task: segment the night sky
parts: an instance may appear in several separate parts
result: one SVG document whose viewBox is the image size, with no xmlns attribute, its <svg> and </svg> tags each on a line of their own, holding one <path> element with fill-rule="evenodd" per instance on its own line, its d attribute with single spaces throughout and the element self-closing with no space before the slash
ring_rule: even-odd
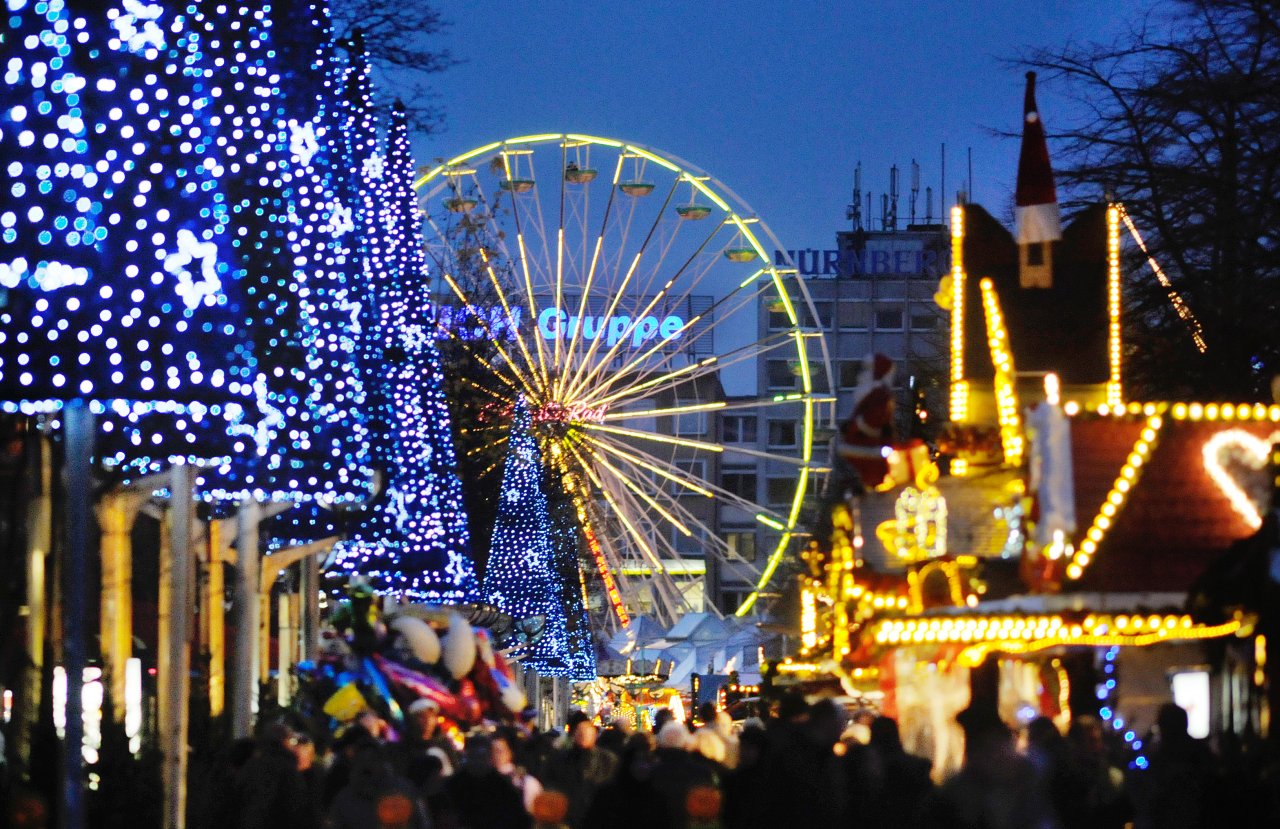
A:
<svg viewBox="0 0 1280 829">
<path fill-rule="evenodd" d="M 856 162 L 863 161 L 863 190 L 888 191 L 890 164 L 900 167 L 899 217 L 907 218 L 911 159 L 922 165 L 918 217 L 923 218 L 925 186 L 933 186 L 936 216 L 941 175 L 940 145 L 946 142 L 948 205 L 967 178 L 967 149 L 973 147 L 974 198 L 999 215 L 1010 213 L 1018 143 L 993 132 L 1020 128 L 1023 71 L 1005 63 L 1026 48 L 1084 40 L 1111 40 L 1134 26 L 1149 3 L 1136 0 L 987 0 L 965 3 L 918 0 L 643 2 L 475 0 L 436 0 L 452 27 L 436 42 L 467 62 L 434 77 L 446 119 L 445 131 L 415 143 L 421 165 L 505 137 L 544 132 L 580 132 L 634 141 L 685 159 L 727 184 L 753 207 L 787 248 L 831 248 L 845 221 Z M 1073 104 L 1050 88 L 1042 89 L 1038 100 L 1049 131 L 1065 121 Z"/>
</svg>

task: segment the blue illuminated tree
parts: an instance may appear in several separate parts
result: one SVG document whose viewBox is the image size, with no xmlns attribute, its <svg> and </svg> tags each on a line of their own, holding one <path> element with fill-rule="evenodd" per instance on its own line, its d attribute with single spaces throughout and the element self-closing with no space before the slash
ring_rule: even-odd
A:
<svg viewBox="0 0 1280 829">
<path fill-rule="evenodd" d="M 542 676 L 569 676 L 573 671 L 562 594 L 562 583 L 556 568 L 553 534 L 543 482 L 543 468 L 540 450 L 531 431 L 531 416 L 523 396 L 519 396 L 514 407 L 497 513 L 489 557 L 484 576 L 485 599 L 518 620 L 542 615 L 545 619 L 545 632 L 522 663 Z"/>
<path fill-rule="evenodd" d="M 584 598 L 584 585 L 579 553 L 582 535 L 573 498 L 567 490 L 565 471 L 553 466 L 546 470 L 544 489 L 548 503 L 552 560 L 560 591 L 559 598 L 565 619 L 570 664 L 569 678 L 583 683 L 597 679 L 594 639 Z"/>
<path fill-rule="evenodd" d="M 361 251 L 367 282 L 364 303 L 376 313 L 366 328 L 363 352 L 374 415 L 375 455 L 389 472 L 385 501 L 364 527 L 340 545 L 335 562 L 338 573 L 357 573 L 365 576 L 378 591 L 400 593 L 419 600 L 459 603 L 480 600 L 456 465 L 449 410 L 443 392 L 443 373 L 430 326 L 430 293 L 416 197 L 411 185 L 414 171 L 403 108 L 394 108 L 386 140 L 380 147 L 369 111 L 368 69 L 358 58 L 349 73 L 347 131 L 353 160 L 362 178 L 360 222 L 364 235 Z"/>
<path fill-rule="evenodd" d="M 352 209 L 337 191 L 356 193 L 342 138 L 340 67 L 333 50 L 324 7 L 281 0 L 269 6 L 127 2 L 84 18 L 71 18 L 54 2 L 44 19 L 28 5 L 10 20 L 30 29 L 54 24 L 33 41 L 88 61 L 92 73 L 70 78 L 77 88 L 119 93 L 115 98 L 66 96 L 84 109 L 60 114 L 37 88 L 15 89 L 64 126 L 83 116 L 96 126 L 86 130 L 86 166 L 110 178 L 103 205 L 132 194 L 127 208 L 148 207 L 129 235 L 115 213 L 95 232 L 95 247 L 109 263 L 118 244 L 144 264 L 151 257 L 137 253 L 176 237 L 178 253 L 156 252 L 165 272 L 149 279 L 161 292 L 172 278 L 184 308 L 161 296 L 158 311 L 144 318 L 137 307 L 120 324 L 143 333 L 143 343 L 169 358 L 180 356 L 190 382 L 228 388 L 242 399 L 220 406 L 203 406 L 199 397 L 185 406 L 114 406 L 104 417 L 100 453 L 108 462 L 135 472 L 158 471 L 175 457 L 209 461 L 195 485 L 210 500 L 317 498 L 329 503 L 363 497 L 372 473 L 362 412 L 364 390 L 353 359 L 360 327 L 348 298 L 363 276 L 341 217 Z M 91 383 L 111 366 L 152 365 L 146 357 L 131 361 L 108 353 L 102 367 L 92 364 L 80 373 Z M 180 312 L 170 340 L 154 341 L 164 316 Z M 72 45 L 60 42 L 55 27 L 64 22 L 83 32 Z M 184 381 L 184 373 L 172 364 L 165 369 L 167 386 Z M 64 141 L 51 151 L 67 158 L 82 149 Z M 213 289 L 232 278 L 236 302 Z M 125 371 L 113 369 L 110 383 L 132 384 Z M 219 322 L 187 323 L 216 312 L 228 315 Z M 117 288 L 109 284 L 98 291 L 101 300 L 111 300 Z M 98 316 L 108 326 L 115 318 L 110 303 Z M 129 300 L 143 303 L 146 291 L 134 287 Z M 76 223 L 93 225 L 92 206 Z M 226 352 L 206 352 L 224 336 Z M 36 166 L 37 172 L 68 167 L 56 163 Z M 100 178 L 89 174 L 78 183 L 93 187 Z M 143 376 L 138 386 L 156 388 L 155 380 Z M 176 232 L 165 224 L 183 219 Z M 140 166 L 131 157 L 154 159 Z"/>
<path fill-rule="evenodd" d="M 7 400 L 64 400 L 76 397 L 146 402 L 151 409 L 238 400 L 253 406 L 254 353 L 241 342 L 241 324 L 250 307 L 242 270 L 236 266 L 230 212 L 219 184 L 228 169 L 226 148 L 218 143 L 212 39 L 201 16 L 190 9 L 132 2 L 77 5 L 74 13 L 60 0 L 9 0 L 5 22 L 5 84 L 0 89 L 0 148 L 10 183 L 0 194 L 0 282 L 6 293 L 0 318 L 7 354 L 0 366 L 0 396 Z"/>
</svg>

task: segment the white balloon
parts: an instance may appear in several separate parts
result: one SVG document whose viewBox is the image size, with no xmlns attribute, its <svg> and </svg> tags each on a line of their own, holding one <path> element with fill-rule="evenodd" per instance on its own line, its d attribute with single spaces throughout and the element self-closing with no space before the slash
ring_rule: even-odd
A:
<svg viewBox="0 0 1280 829">
<path fill-rule="evenodd" d="M 453 678 L 460 679 L 466 676 L 474 666 L 477 656 L 476 642 L 472 627 L 463 617 L 456 613 L 450 613 L 449 629 L 442 640 L 442 662 Z"/>
<path fill-rule="evenodd" d="M 440 639 L 427 623 L 415 617 L 404 615 L 398 615 L 392 618 L 390 625 L 396 632 L 405 638 L 410 650 L 417 659 L 426 664 L 435 664 L 441 658 L 442 648 Z"/>
</svg>

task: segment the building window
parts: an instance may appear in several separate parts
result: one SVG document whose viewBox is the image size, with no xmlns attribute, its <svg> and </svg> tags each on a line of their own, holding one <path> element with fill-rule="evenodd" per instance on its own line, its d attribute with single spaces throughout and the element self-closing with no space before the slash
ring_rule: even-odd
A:
<svg viewBox="0 0 1280 829">
<path fill-rule="evenodd" d="M 838 362 L 838 384 L 841 389 L 851 389 L 857 386 L 862 366 L 862 360 L 843 360 Z"/>
<path fill-rule="evenodd" d="M 1027 265 L 1034 267 L 1043 266 L 1045 258 L 1044 256 L 1043 243 L 1034 243 L 1027 246 Z"/>
<path fill-rule="evenodd" d="M 792 371 L 788 361 L 780 360 L 766 360 L 767 382 L 769 389 L 795 389 L 796 377 Z"/>
<path fill-rule="evenodd" d="M 899 281 L 893 281 L 889 282 L 876 282 L 876 296 L 881 299 L 892 300 L 901 300 L 906 299 L 907 293 L 907 283 Z"/>
<path fill-rule="evenodd" d="M 768 424 L 768 446 L 778 448 L 795 447 L 797 440 L 797 434 L 796 421 L 790 420 L 769 419 Z"/>
<path fill-rule="evenodd" d="M 757 417 L 753 415 L 723 415 L 721 423 L 722 429 L 722 439 L 724 443 L 745 444 L 753 444 L 757 442 Z"/>
<path fill-rule="evenodd" d="M 881 331 L 903 331 L 904 314 L 903 309 L 899 306 L 877 306 L 875 313 L 875 329 Z"/>
<path fill-rule="evenodd" d="M 685 412 L 676 414 L 674 418 L 674 434 L 678 436 L 692 436 L 701 437 L 707 435 L 707 412 Z"/>
<path fill-rule="evenodd" d="M 721 471 L 721 487 L 728 492 L 741 498 L 754 503 L 757 499 L 757 474 L 754 467 L 723 467 Z"/>
<path fill-rule="evenodd" d="M 768 311 L 768 330 L 773 331 L 787 330 L 792 327 L 791 323 L 785 310 L 780 308 L 776 310 L 770 308 Z"/>
<path fill-rule="evenodd" d="M 785 506 L 790 505 L 795 494 L 796 482 L 795 477 L 768 477 L 767 482 L 767 503 L 771 506 Z"/>
<path fill-rule="evenodd" d="M 706 459 L 675 459 L 672 464 L 678 469 L 677 477 L 699 483 L 706 480 Z M 684 497 L 698 495 L 698 492 L 669 479 L 665 479 L 668 490 L 674 497 Z"/>
<path fill-rule="evenodd" d="M 756 535 L 754 529 L 732 529 L 725 531 L 724 537 L 730 558 L 735 558 L 754 563 L 756 559 Z"/>
<path fill-rule="evenodd" d="M 692 535 L 687 536 L 674 527 L 671 527 L 671 540 L 672 546 L 677 553 L 684 557 L 704 557 L 705 553 L 703 537 L 701 531 L 695 528 L 690 528 Z"/>
<path fill-rule="evenodd" d="M 912 331 L 932 331 L 936 329 L 938 317 L 931 312 L 913 312 L 910 316 L 910 326 Z"/>
<path fill-rule="evenodd" d="M 841 330 L 864 330 L 869 327 L 870 309 L 868 304 L 864 302 L 841 302 L 838 307 L 838 325 Z"/>
<path fill-rule="evenodd" d="M 828 301 L 814 301 L 813 304 L 817 316 L 816 320 L 810 321 L 810 327 L 815 327 L 823 330 L 827 330 L 831 327 L 833 306 L 832 302 Z M 806 306 L 801 317 L 808 319 L 810 315 Z"/>
</svg>

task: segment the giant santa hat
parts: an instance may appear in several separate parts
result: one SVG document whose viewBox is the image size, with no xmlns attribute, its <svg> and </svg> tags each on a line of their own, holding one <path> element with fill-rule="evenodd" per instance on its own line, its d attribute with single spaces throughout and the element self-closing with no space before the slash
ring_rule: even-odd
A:
<svg viewBox="0 0 1280 829">
<path fill-rule="evenodd" d="M 1055 241 L 1061 238 L 1061 225 L 1059 209 L 1043 124 L 1035 100 L 1035 72 L 1027 72 L 1024 108 L 1024 123 L 1016 189 L 1016 220 L 1017 242 L 1021 245 Z"/>
</svg>

